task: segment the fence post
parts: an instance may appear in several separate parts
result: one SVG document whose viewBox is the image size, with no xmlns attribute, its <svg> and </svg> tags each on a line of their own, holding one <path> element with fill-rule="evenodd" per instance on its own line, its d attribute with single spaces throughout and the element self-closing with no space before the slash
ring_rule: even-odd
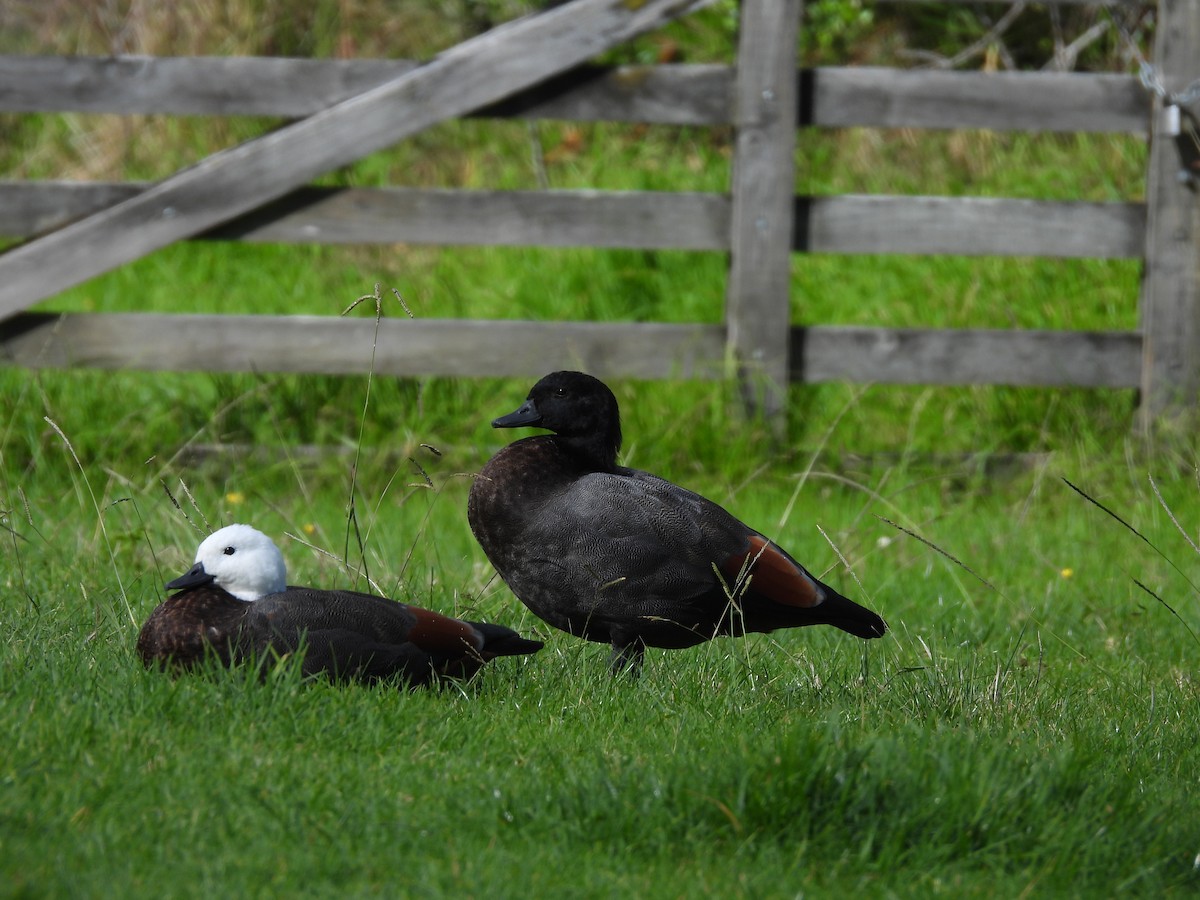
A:
<svg viewBox="0 0 1200 900">
<path fill-rule="evenodd" d="M 1140 304 L 1140 327 L 1143 337 L 1140 420 L 1144 429 L 1155 421 L 1178 417 L 1200 403 L 1200 206 L 1196 193 L 1180 182 L 1181 161 L 1160 99 L 1155 99 L 1146 193 L 1147 209 L 1146 245 Z M 1154 62 L 1168 91 L 1181 91 L 1200 74 L 1200 4 L 1192 0 L 1159 0 L 1156 29 Z"/>
<path fill-rule="evenodd" d="M 737 53 L 734 120 L 736 132 L 732 177 L 731 253 L 726 289 L 726 321 L 728 345 L 736 364 L 746 404 L 783 424 L 789 378 L 790 266 L 795 185 L 794 161 L 797 99 L 797 69 L 796 48 L 802 0 L 742 0 Z"/>
</svg>

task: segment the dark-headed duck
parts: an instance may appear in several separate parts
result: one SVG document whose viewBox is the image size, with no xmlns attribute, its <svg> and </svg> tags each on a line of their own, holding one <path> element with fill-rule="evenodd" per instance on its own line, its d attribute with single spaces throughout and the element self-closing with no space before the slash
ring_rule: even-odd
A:
<svg viewBox="0 0 1200 900">
<path fill-rule="evenodd" d="M 439 674 L 467 676 L 492 657 L 533 653 L 543 646 L 503 626 L 463 621 L 367 593 L 288 586 L 283 556 L 270 538 L 248 525 L 224 526 L 201 543 L 191 570 L 165 586 L 178 591 L 155 609 L 139 633 L 136 648 L 145 665 L 187 668 L 212 654 L 228 665 L 252 655 L 287 654 L 305 649 L 301 667 L 305 675 L 325 674 L 339 680 L 368 681 L 395 677 L 414 685 L 426 684 Z"/>
<path fill-rule="evenodd" d="M 583 373 L 563 371 L 541 378 L 517 411 L 493 421 L 494 428 L 541 427 L 554 433 L 518 440 L 497 453 L 474 479 L 467 504 L 470 528 L 500 575 L 520 600 L 547 623 L 582 638 L 613 645 L 613 670 L 638 670 L 645 647 L 684 648 L 716 637 L 827 623 L 863 639 L 882 637 L 888 629 L 882 618 L 822 583 L 780 547 L 708 499 L 651 474 L 616 464 L 622 438 L 617 400 L 604 382 Z"/>
</svg>

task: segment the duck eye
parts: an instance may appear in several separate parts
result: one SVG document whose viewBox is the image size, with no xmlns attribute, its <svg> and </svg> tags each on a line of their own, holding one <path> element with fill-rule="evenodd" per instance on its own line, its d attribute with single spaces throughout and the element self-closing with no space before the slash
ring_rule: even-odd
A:
<svg viewBox="0 0 1200 900">
<path fill-rule="evenodd" d="M 228 546 L 224 548 L 223 553 L 225 555 L 233 555 L 236 551 L 233 546 Z"/>
</svg>

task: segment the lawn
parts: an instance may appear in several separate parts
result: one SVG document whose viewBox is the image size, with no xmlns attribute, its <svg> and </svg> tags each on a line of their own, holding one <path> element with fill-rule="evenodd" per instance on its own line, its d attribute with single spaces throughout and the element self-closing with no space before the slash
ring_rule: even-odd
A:
<svg viewBox="0 0 1200 900">
<path fill-rule="evenodd" d="M 506 379 L 459 380 L 0 369 L 0 893 L 13 896 L 1193 896 L 1200 889 L 1200 483 L 1192 435 L 1136 434 L 1130 391 L 793 385 L 784 439 L 738 409 L 735 385 L 622 382 L 623 462 L 659 473 L 725 504 L 839 590 L 884 615 L 891 631 L 869 644 L 827 627 L 725 639 L 683 651 L 650 651 L 640 680 L 611 678 L 606 649 L 550 630 L 521 605 L 493 573 L 467 528 L 466 497 L 472 473 L 514 435 L 488 423 L 519 405 L 530 384 Z M 298 247 L 196 243 L 156 253 L 43 304 L 44 309 L 337 314 L 378 282 L 400 291 L 416 316 L 720 322 L 726 261 L 718 255 L 534 248 Z M 375 589 L 407 602 L 513 626 L 548 643 L 529 659 L 502 659 L 466 684 L 410 692 L 305 682 L 286 664 L 261 682 L 244 671 L 146 672 L 132 651 L 140 625 L 213 528 L 248 521 L 278 540 L 295 583 Z M 1137 262 L 796 257 L 793 268 L 796 322 L 1127 330 L 1136 327 Z M 799 191 L 1138 199 L 1146 155 L 1137 138 L 852 131 L 803 135 Z M 688 129 L 455 122 L 328 178 L 328 183 L 537 187 L 528 161 L 535 140 L 553 187 L 724 190 L 729 136 Z M 4 177 L 160 177 L 215 144 L 244 139 L 272 124 L 139 121 L 139 140 L 109 118 L 23 116 L 0 151 Z M 691 62 L 718 58 L 725 3 L 704 28 L 675 30 Z M 329 47 L 292 46 L 286 2 L 261 3 L 277 52 L 328 53 Z M 447 37 L 390 25 L 370 37 L 410 56 Z M 204 43 L 142 47 L 146 52 L 231 52 L 214 23 Z M 260 33 L 230 12 L 232 33 Z M 811 3 L 823 17 L 849 4 Z M 78 52 L 109 52 L 78 37 Z"/>
<path fill-rule="evenodd" d="M 640 681 L 611 679 L 604 648 L 548 631 L 493 576 L 465 523 L 466 478 L 507 436 L 480 424 L 518 404 L 524 386 L 508 385 L 434 453 L 402 442 L 385 450 L 327 447 L 315 455 L 264 442 L 256 455 L 165 453 L 152 459 L 103 452 L 77 462 L 62 422 L 43 426 L 39 454 L 19 473 L 6 453 L 3 558 L 8 639 L 0 649 L 4 724 L 2 866 L 16 895 L 400 894 L 777 896 L 802 894 L 989 895 L 1194 891 L 1200 828 L 1194 809 L 1200 735 L 1195 713 L 1197 557 L 1171 516 L 1195 537 L 1195 461 L 1127 442 L 1121 452 L 1099 452 L 1084 436 L 1041 454 L 932 459 L 922 454 L 854 458 L 774 452 L 767 441 L 654 424 L 694 411 L 669 406 L 681 393 L 656 385 L 619 385 L 635 461 L 716 498 L 889 620 L 891 636 L 870 645 L 819 627 L 650 655 Z M 304 683 L 287 667 L 262 684 L 237 671 L 173 678 L 144 671 L 131 651 L 137 628 L 210 527 L 248 520 L 278 537 L 297 581 L 329 586 L 374 583 L 390 595 L 449 612 L 499 620 L 549 641 L 537 657 L 496 662 L 469 684 L 416 693 Z M 114 399 L 95 403 L 93 427 L 119 429 L 128 412 Z M 244 416 L 273 416 L 270 389 L 243 398 Z M 1150 545 L 1064 483 L 1064 475 L 1143 533 Z M 54 414 L 47 392 L 27 391 L 20 403 Z M 148 430 L 170 434 L 174 415 L 159 407 Z M 381 406 L 397 385 L 374 384 Z"/>
</svg>

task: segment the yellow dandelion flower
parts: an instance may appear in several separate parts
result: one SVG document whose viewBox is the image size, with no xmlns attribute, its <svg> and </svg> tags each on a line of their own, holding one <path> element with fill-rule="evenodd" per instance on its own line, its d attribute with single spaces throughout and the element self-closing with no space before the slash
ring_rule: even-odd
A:
<svg viewBox="0 0 1200 900">
<path fill-rule="evenodd" d="M 237 505 L 242 504 L 245 500 L 245 495 L 241 492 L 235 492 L 237 491 L 227 493 L 225 498 L 228 503 L 232 505 Z"/>
<path fill-rule="evenodd" d="M 308 535 L 314 534 L 316 530 L 316 526 L 311 523 L 307 523 L 302 526 L 303 532 Z"/>
<path fill-rule="evenodd" d="M 1072 577 L 1074 573 L 1073 569 L 1069 567 L 1064 567 L 1060 573 L 1062 578 L 1067 579 Z"/>
</svg>

